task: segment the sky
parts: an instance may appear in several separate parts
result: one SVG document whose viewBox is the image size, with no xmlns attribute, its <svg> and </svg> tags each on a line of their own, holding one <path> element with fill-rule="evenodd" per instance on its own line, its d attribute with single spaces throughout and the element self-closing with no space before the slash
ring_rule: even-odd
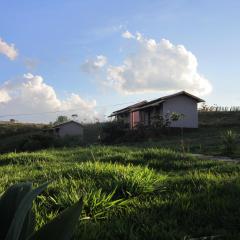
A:
<svg viewBox="0 0 240 240">
<path fill-rule="evenodd" d="M 45 122 L 54 121 L 58 115 L 65 115 L 78 114 L 78 119 L 83 122 L 90 121 L 103 120 L 113 111 L 142 100 L 149 100 L 179 91 L 184 90 L 196 95 L 206 100 L 207 104 L 215 104 L 223 106 L 240 106 L 240 83 L 239 79 L 240 73 L 239 60 L 240 44 L 240 1 L 236 0 L 154 0 L 110 1 L 90 0 L 86 1 L 74 0 L 20 0 L 0 0 L 0 120 L 16 119 L 20 121 L 33 122 Z"/>
</svg>

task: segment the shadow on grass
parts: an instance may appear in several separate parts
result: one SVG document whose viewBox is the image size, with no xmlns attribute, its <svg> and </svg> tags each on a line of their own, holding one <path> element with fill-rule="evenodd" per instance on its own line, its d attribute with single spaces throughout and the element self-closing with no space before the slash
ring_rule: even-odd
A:
<svg viewBox="0 0 240 240">
<path fill-rule="evenodd" d="M 89 161 L 93 162 L 112 163 L 117 163 L 125 166 L 129 165 L 147 167 L 153 169 L 157 171 L 173 172 L 196 171 L 207 171 L 211 170 L 217 173 L 229 173 L 234 170 L 240 170 L 240 165 L 233 163 L 226 163 L 210 160 L 202 160 L 195 157 L 187 156 L 182 155 L 181 153 L 166 149 L 146 149 L 140 150 L 134 149 L 134 151 L 127 149 L 104 148 L 101 150 L 92 148 L 93 149 L 89 151 L 80 152 L 76 152 L 72 153 L 70 158 L 66 153 L 66 158 L 68 162 L 80 163 Z"/>
<path fill-rule="evenodd" d="M 166 196 L 162 195 L 154 196 L 147 196 L 140 198 L 130 206 L 120 216 L 116 213 L 106 221 L 102 222 L 87 222 L 81 226 L 79 230 L 83 237 L 77 239 L 96 239 L 97 236 L 100 239 L 150 239 L 148 240 L 157 239 L 165 240 L 174 239 L 184 239 L 184 237 L 221 236 L 216 239 L 227 239 L 236 240 L 240 239 L 240 206 L 236 203 L 240 202 L 240 188 L 239 182 L 229 181 L 214 184 L 209 188 L 194 194 L 190 194 L 191 190 L 189 192 L 183 191 L 175 191 Z"/>
</svg>

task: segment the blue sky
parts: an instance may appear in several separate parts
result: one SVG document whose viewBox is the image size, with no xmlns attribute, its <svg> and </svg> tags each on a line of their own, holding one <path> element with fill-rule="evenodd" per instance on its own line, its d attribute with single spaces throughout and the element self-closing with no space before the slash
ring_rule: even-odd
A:
<svg viewBox="0 0 240 240">
<path fill-rule="evenodd" d="M 239 65 L 240 41 L 239 16 L 240 1 L 210 0 L 195 1 L 189 0 L 162 1 L 164 0 L 102 1 L 92 0 L 88 1 L 66 0 L 37 1 L 23 0 L 2 0 L 0 4 L 0 38 L 9 46 L 13 44 L 18 53 L 14 59 L 10 59 L 4 54 L 0 54 L 0 88 L 4 91 L 5 100 L 0 101 L 0 115 L 65 110 L 82 107 L 82 111 L 76 109 L 82 119 L 91 115 L 98 116 L 99 112 L 104 116 L 119 107 L 111 105 L 128 102 L 133 102 L 143 99 L 151 99 L 181 88 L 181 84 L 170 79 L 168 83 L 161 83 L 163 76 L 170 76 L 168 72 L 161 75 L 166 66 L 162 67 L 160 61 L 150 68 L 146 68 L 146 72 L 157 67 L 162 68 L 158 80 L 151 81 L 152 74 L 145 76 L 139 86 L 137 80 L 132 82 L 131 76 L 142 71 L 139 67 L 145 65 L 141 62 L 134 63 L 138 57 L 151 58 L 150 53 L 144 48 L 149 40 L 154 39 L 158 44 L 162 39 L 166 39 L 174 46 L 183 45 L 187 52 L 184 59 L 178 51 L 174 60 L 175 52 L 167 53 L 168 59 L 176 61 L 174 66 L 182 61 L 191 61 L 190 51 L 198 61 L 197 73 L 205 77 L 213 90 L 202 96 L 208 103 L 228 106 L 239 105 L 240 99 L 239 91 L 240 85 L 239 81 L 240 71 Z M 51 107 L 45 102 L 40 104 L 41 98 L 46 102 L 49 96 L 38 92 L 35 99 L 35 91 L 27 91 L 23 84 L 27 82 L 35 81 L 36 75 L 41 77 L 41 91 L 46 92 L 50 91 Z M 93 71 L 83 71 L 84 64 L 95 64 L 97 55 L 106 58 L 107 63 Z M 116 87 L 109 86 L 109 80 L 118 69 L 119 66 L 123 72 L 116 75 L 125 81 L 123 85 Z M 21 120 L 46 121 L 52 120 L 56 115 L 47 114 L 43 116 L 15 117 Z M 183 89 L 198 90 L 195 83 L 183 83 Z M 154 57 L 155 61 L 165 50 L 160 46 Z M 125 38 L 121 35 L 127 31 L 132 34 L 133 38 Z M 143 40 L 137 41 L 137 31 Z M 124 62 L 127 58 L 131 64 L 126 66 Z M 32 73 L 30 77 L 22 77 L 26 73 Z M 27 99 L 23 99 L 20 95 L 26 94 Z M 130 69 L 130 65 L 135 65 L 134 69 Z M 109 78 L 109 68 L 112 73 Z M 16 101 L 18 106 L 14 108 Z"/>
</svg>

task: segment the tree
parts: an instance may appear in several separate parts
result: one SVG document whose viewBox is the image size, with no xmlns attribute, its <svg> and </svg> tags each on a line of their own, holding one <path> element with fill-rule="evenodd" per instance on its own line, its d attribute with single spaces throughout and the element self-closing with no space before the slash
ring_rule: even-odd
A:
<svg viewBox="0 0 240 240">
<path fill-rule="evenodd" d="M 184 114 L 173 112 L 171 113 L 166 113 L 164 116 L 158 113 L 153 116 L 153 119 L 152 126 L 157 129 L 167 128 L 171 126 L 172 122 L 178 121 L 183 119 L 184 118 Z"/>
<path fill-rule="evenodd" d="M 78 118 L 78 114 L 72 114 L 72 119 L 75 120 Z"/>
<path fill-rule="evenodd" d="M 55 122 L 54 121 L 54 125 L 62 123 L 67 121 L 70 119 L 66 116 L 58 116 Z"/>
</svg>

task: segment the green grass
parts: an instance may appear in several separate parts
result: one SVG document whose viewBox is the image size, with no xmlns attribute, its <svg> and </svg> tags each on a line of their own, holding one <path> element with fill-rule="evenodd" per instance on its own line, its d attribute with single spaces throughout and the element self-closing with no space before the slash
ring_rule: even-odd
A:
<svg viewBox="0 0 240 240">
<path fill-rule="evenodd" d="M 213 111 L 211 112 L 199 112 L 199 122 L 200 126 L 204 126 L 221 127 L 226 127 L 237 126 L 239 125 L 240 117 L 240 111 Z"/>
<path fill-rule="evenodd" d="M 11 137 L 22 134 L 27 134 L 27 133 L 40 131 L 47 126 L 46 124 L 42 124 L 26 123 L 16 123 L 4 122 L 0 121 L 0 137 L 3 138 Z"/>
<path fill-rule="evenodd" d="M 158 139 L 148 139 L 148 141 L 141 142 L 135 143 L 126 143 L 126 145 L 136 146 L 140 147 L 159 147 L 170 148 L 177 151 L 182 151 L 182 138 L 184 145 L 184 151 L 192 153 L 200 153 L 210 155 L 227 156 L 224 150 L 223 140 L 222 137 L 223 133 L 228 130 L 232 130 L 233 132 L 237 134 L 236 144 L 236 149 L 233 154 L 228 156 L 235 158 L 240 158 L 240 126 L 222 127 L 215 127 L 210 126 L 206 127 L 201 127 L 198 129 L 183 129 L 183 139 L 179 128 L 174 134 L 160 136 Z"/>
<path fill-rule="evenodd" d="M 158 148 L 114 147 L 94 146 L 96 147 L 70 149 L 48 150 L 31 153 L 13 153 L 0 155 L 0 193 L 13 183 L 30 181 L 37 185 L 47 181 L 53 181 L 46 192 L 37 198 L 34 207 L 36 213 L 37 229 L 58 213 L 78 200 L 80 196 L 84 195 L 84 209 L 82 213 L 81 220 L 78 225 L 75 239 L 174 239 L 181 239 L 212 235 L 221 235 L 223 239 L 240 239 L 240 165 L 207 160 L 201 160 L 191 157 L 185 156 L 171 150 Z"/>
</svg>

